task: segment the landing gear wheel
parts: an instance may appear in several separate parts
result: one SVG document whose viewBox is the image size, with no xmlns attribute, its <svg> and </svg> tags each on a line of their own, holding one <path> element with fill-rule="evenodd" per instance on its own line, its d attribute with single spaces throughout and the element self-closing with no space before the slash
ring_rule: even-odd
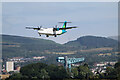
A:
<svg viewBox="0 0 120 80">
<path fill-rule="evenodd" d="M 57 37 L 57 35 L 54 36 Z"/>
<path fill-rule="evenodd" d="M 40 33 L 39 36 L 41 36 Z"/>
<path fill-rule="evenodd" d="M 46 37 L 49 37 L 49 35 L 46 35 Z"/>
</svg>

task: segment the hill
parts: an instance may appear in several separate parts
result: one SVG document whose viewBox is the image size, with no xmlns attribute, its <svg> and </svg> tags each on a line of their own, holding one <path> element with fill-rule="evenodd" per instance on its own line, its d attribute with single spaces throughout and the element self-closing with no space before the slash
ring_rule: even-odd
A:
<svg viewBox="0 0 120 80">
<path fill-rule="evenodd" d="M 2 35 L 2 43 L 3 51 L 2 49 L 3 53 L 3 57 L 8 57 L 8 56 L 10 57 L 15 56 L 13 57 L 18 56 L 27 56 L 25 55 L 29 56 L 33 56 L 43 54 L 44 51 L 47 50 L 49 51 L 50 49 L 51 51 L 55 49 L 55 48 L 59 48 L 63 46 L 60 44 L 55 43 L 54 41 L 42 39 L 36 38 L 23 37 L 19 36 L 4 35 Z"/>
<path fill-rule="evenodd" d="M 48 40 L 37 38 L 24 37 L 18 36 L 6 35 L 2 35 L 2 55 L 3 59 L 14 57 L 27 57 L 40 56 L 44 56 L 46 57 L 44 61 L 43 59 L 42 62 L 47 63 L 56 63 L 56 57 L 60 56 L 64 56 L 67 55 L 69 57 L 85 57 L 86 60 L 84 61 L 91 64 L 92 63 L 102 61 L 110 61 L 117 60 L 116 52 L 115 47 L 117 47 L 117 41 L 112 39 L 101 37 L 91 36 L 87 36 L 81 37 L 74 41 L 71 41 L 67 43 L 62 45 L 62 44 L 55 43 L 54 41 Z M 100 56 L 102 55 L 106 55 L 107 56 Z M 108 53 L 111 55 L 107 55 Z M 94 61 L 93 59 L 94 57 Z"/>
<path fill-rule="evenodd" d="M 90 48 L 94 48 L 107 47 L 116 47 L 118 43 L 117 40 L 112 39 L 103 37 L 91 36 L 85 36 L 78 38 L 79 39 L 72 41 L 68 41 L 70 42 L 63 44 L 65 45 L 77 47 L 86 48 L 84 49 Z"/>
<path fill-rule="evenodd" d="M 118 40 L 118 36 L 109 36 L 108 38 L 115 39 L 113 40 Z M 120 35 L 119 36 L 120 38 Z"/>
<path fill-rule="evenodd" d="M 119 42 L 120 42 L 120 35 L 116 36 L 111 36 L 107 37 L 118 41 Z M 119 43 L 119 44 L 120 44 L 120 43 Z"/>
</svg>

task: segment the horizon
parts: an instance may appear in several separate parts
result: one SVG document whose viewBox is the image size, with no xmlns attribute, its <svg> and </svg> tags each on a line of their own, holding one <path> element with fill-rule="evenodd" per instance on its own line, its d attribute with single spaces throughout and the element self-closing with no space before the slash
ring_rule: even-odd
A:
<svg viewBox="0 0 120 80">
<path fill-rule="evenodd" d="M 73 40 L 70 41 L 74 41 L 77 40 L 79 38 L 84 37 L 91 36 L 104 38 L 109 38 L 115 40 L 117 40 L 112 38 L 113 37 L 118 37 L 116 36 L 110 36 L 106 37 L 102 36 L 88 35 L 83 36 L 77 38 L 77 39 Z M 0 35 L 13 36 L 22 37 L 31 38 L 35 38 L 39 39 L 48 40 L 48 39 L 41 38 L 35 37 L 24 36 L 16 35 L 3 34 L 0 34 Z M 57 44 L 66 44 L 64 43 L 59 43 Z M 50 40 L 51 41 L 53 41 L 56 43 L 58 42 L 55 42 L 54 40 Z M 69 41 L 67 42 L 66 43 L 71 42 Z"/>
</svg>

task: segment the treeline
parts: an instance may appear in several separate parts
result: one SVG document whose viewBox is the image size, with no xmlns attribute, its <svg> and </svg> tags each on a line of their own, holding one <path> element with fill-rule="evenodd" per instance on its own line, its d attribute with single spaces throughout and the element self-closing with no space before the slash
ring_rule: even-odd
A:
<svg viewBox="0 0 120 80">
<path fill-rule="evenodd" d="M 45 80 L 49 80 L 56 79 L 57 80 L 58 79 L 63 80 L 61 79 L 69 78 L 69 75 L 66 71 L 63 66 L 59 66 L 53 65 L 54 64 L 49 65 L 42 63 L 33 63 L 35 64 L 30 64 L 21 68 L 20 73 L 18 73 L 14 74 L 7 79 L 5 80 L 22 80 L 20 79 L 27 80 L 25 79 L 34 80 L 34 79 L 37 80 L 35 79 L 42 80 L 40 79 Z"/>
<path fill-rule="evenodd" d="M 20 73 L 16 73 L 12 75 L 8 78 L 5 80 L 27 80 L 25 79 L 34 80 L 69 80 L 67 79 L 72 80 L 77 80 L 75 79 L 82 80 L 105 80 L 103 79 L 110 80 L 120 80 L 120 62 L 119 62 L 115 64 L 114 68 L 111 67 L 107 67 L 106 72 L 107 73 L 102 74 L 104 73 L 100 74 L 102 73 L 98 73 L 95 75 L 91 72 L 88 65 L 87 64 L 81 65 L 78 67 L 73 67 L 71 73 L 68 71 L 67 72 L 63 66 L 59 66 L 53 65 L 54 64 L 49 65 L 42 63 L 38 63 L 30 64 L 21 68 Z"/>
</svg>

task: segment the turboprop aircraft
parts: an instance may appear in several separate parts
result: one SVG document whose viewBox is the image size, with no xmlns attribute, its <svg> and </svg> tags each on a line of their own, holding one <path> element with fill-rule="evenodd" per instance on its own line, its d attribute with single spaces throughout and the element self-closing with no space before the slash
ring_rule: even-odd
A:
<svg viewBox="0 0 120 80">
<path fill-rule="evenodd" d="M 64 21 L 66 22 L 58 22 L 60 23 L 64 23 L 62 27 L 62 28 L 57 27 L 57 24 L 55 27 L 51 28 L 42 28 L 42 26 L 36 28 L 32 27 L 26 27 L 26 29 L 31 29 L 38 30 L 38 34 L 41 36 L 42 35 L 46 35 L 46 37 L 53 36 L 57 37 L 57 35 L 59 35 L 63 34 L 67 32 L 66 30 L 68 29 L 77 28 L 76 26 L 68 27 L 66 27 L 67 22 L 68 23 L 72 23 L 70 22 Z"/>
</svg>

